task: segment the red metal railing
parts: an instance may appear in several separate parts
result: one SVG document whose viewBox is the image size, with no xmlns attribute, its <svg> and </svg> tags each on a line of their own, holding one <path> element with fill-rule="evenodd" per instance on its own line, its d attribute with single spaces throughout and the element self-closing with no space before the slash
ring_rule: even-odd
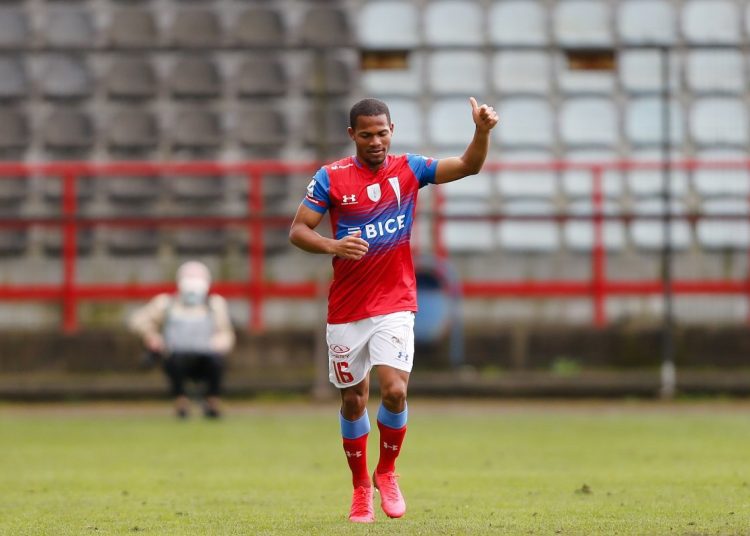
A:
<svg viewBox="0 0 750 536">
<path fill-rule="evenodd" d="M 263 191 L 263 179 L 266 174 L 312 173 L 318 167 L 313 163 L 284 163 L 275 160 L 226 164 L 211 162 L 160 163 L 152 162 L 71 162 L 38 164 L 0 163 L 0 179 L 38 175 L 54 176 L 62 181 L 61 217 L 0 218 L 0 228 L 57 227 L 63 231 L 62 280 L 57 284 L 0 284 L 0 300 L 37 301 L 56 301 L 62 304 L 64 330 L 69 333 L 78 329 L 77 304 L 84 300 L 129 300 L 150 298 L 156 293 L 173 291 L 174 282 L 118 284 L 114 283 L 92 284 L 77 281 L 77 229 L 97 226 L 130 227 L 196 227 L 229 226 L 246 228 L 250 236 L 248 252 L 248 277 L 244 282 L 216 281 L 212 289 L 228 298 L 247 299 L 250 308 L 249 329 L 256 331 L 263 330 L 263 305 L 266 300 L 278 298 L 311 299 L 320 294 L 317 282 L 271 282 L 265 280 L 264 230 L 268 227 L 287 227 L 292 216 L 267 216 Z M 637 218 L 663 218 L 631 214 L 605 215 L 603 185 L 605 171 L 660 170 L 663 164 L 624 161 L 611 163 L 573 163 L 560 161 L 547 164 L 529 164 L 487 163 L 486 172 L 517 171 L 586 171 L 591 173 L 593 214 L 589 216 L 556 215 L 552 216 L 473 216 L 468 219 L 517 219 L 546 220 L 587 219 L 593 221 L 594 231 L 590 277 L 586 280 L 510 281 L 496 280 L 466 280 L 461 284 L 465 298 L 545 297 L 589 297 L 592 301 L 594 322 L 598 327 L 606 324 L 606 299 L 611 296 L 661 295 L 666 290 L 662 280 L 613 280 L 607 276 L 603 225 L 606 219 L 617 218 L 627 222 Z M 116 176 L 122 177 L 187 175 L 205 177 L 230 174 L 243 175 L 248 182 L 247 214 L 240 216 L 147 216 L 105 217 L 80 215 L 77 204 L 78 180 L 84 176 L 103 180 Z M 674 294 L 705 295 L 725 294 L 750 296 L 750 272 L 744 280 L 673 280 L 670 287 Z M 435 192 L 433 211 L 433 249 L 438 257 L 445 258 L 449 255 L 441 237 L 445 220 L 468 217 L 446 216 L 444 209 L 444 195 L 438 187 Z M 672 169 L 681 171 L 750 169 L 750 161 L 726 162 L 703 162 L 688 160 L 671 163 Z M 703 216 L 698 214 L 674 215 L 673 219 L 695 220 Z M 730 217 L 747 219 L 748 215 L 735 215 Z"/>
</svg>

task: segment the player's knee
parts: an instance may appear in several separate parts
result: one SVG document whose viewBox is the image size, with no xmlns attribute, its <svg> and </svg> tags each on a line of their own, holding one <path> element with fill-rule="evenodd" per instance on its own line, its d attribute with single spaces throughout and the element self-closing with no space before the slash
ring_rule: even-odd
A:
<svg viewBox="0 0 750 536">
<path fill-rule="evenodd" d="M 367 401 L 367 395 L 353 391 L 344 391 L 342 394 L 342 412 L 346 418 L 355 418 L 362 415 L 366 407 Z"/>
<path fill-rule="evenodd" d="M 391 382 L 388 384 L 381 387 L 381 396 L 384 406 L 391 411 L 402 412 L 406 402 L 407 393 L 406 384 L 405 382 Z"/>
</svg>

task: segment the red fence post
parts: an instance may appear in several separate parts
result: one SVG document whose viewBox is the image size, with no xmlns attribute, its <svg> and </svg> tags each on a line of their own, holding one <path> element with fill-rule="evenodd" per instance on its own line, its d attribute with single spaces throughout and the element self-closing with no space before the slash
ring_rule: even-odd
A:
<svg viewBox="0 0 750 536">
<path fill-rule="evenodd" d="M 68 334 L 77 331 L 78 327 L 76 286 L 77 232 L 76 215 L 77 209 L 76 186 L 76 172 L 71 169 L 66 169 L 61 179 L 62 183 L 63 245 L 63 283 L 62 296 L 63 318 L 63 331 Z"/>
<path fill-rule="evenodd" d="M 601 167 L 597 166 L 592 169 L 592 206 L 594 213 L 592 264 L 591 268 L 592 276 L 592 293 L 594 316 L 594 323 L 597 328 L 603 327 L 607 324 L 605 287 L 606 271 L 606 258 L 604 242 L 603 185 L 602 186 L 603 172 Z"/>
<path fill-rule="evenodd" d="M 249 168 L 248 173 L 248 184 L 249 188 L 248 203 L 249 233 L 250 245 L 248 249 L 249 255 L 249 295 L 250 299 L 249 310 L 249 330 L 256 332 L 262 331 L 264 326 L 263 315 L 264 236 L 263 217 L 264 212 L 263 185 L 263 172 L 256 168 Z"/>
</svg>

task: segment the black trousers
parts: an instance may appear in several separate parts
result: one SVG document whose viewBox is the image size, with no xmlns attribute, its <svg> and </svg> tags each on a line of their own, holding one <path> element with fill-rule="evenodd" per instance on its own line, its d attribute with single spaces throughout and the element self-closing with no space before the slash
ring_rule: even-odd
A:
<svg viewBox="0 0 750 536">
<path fill-rule="evenodd" d="M 186 395 L 185 386 L 186 380 L 191 380 L 200 383 L 205 383 L 205 396 L 220 396 L 224 369 L 224 358 L 216 354 L 190 353 L 176 353 L 170 355 L 163 363 L 163 368 L 170 382 L 170 390 L 173 397 Z"/>
</svg>

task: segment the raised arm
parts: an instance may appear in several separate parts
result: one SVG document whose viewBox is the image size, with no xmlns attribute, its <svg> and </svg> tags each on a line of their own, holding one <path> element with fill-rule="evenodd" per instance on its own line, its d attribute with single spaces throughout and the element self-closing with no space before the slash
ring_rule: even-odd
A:
<svg viewBox="0 0 750 536">
<path fill-rule="evenodd" d="M 471 96 L 470 101 L 472 112 L 472 117 L 475 124 L 474 136 L 462 156 L 439 159 L 435 177 L 435 183 L 440 184 L 449 182 L 478 173 L 481 169 L 488 153 L 490 138 L 490 131 L 498 122 L 498 116 L 493 108 L 485 104 L 479 106 L 475 98 Z"/>
<path fill-rule="evenodd" d="M 351 260 L 359 260 L 367 253 L 369 244 L 358 235 L 349 235 L 337 240 L 322 236 L 315 229 L 323 219 L 323 214 L 308 208 L 304 204 L 300 204 L 290 229 L 289 237 L 291 243 L 303 250 L 311 253 L 328 254 Z"/>
</svg>

